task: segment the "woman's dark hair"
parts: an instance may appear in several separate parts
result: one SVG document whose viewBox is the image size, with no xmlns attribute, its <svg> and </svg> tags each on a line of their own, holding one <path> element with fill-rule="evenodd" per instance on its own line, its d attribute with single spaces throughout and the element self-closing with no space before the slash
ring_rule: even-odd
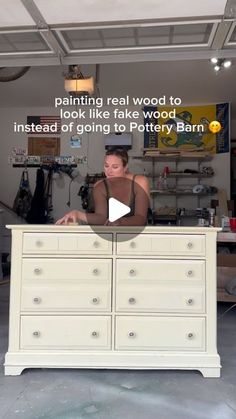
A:
<svg viewBox="0 0 236 419">
<path fill-rule="evenodd" d="M 107 156 L 112 155 L 119 157 L 122 161 L 123 166 L 125 167 L 128 163 L 128 158 L 129 160 L 128 154 L 125 148 L 121 148 L 113 147 L 114 148 L 110 148 L 107 150 L 105 155 Z"/>
</svg>

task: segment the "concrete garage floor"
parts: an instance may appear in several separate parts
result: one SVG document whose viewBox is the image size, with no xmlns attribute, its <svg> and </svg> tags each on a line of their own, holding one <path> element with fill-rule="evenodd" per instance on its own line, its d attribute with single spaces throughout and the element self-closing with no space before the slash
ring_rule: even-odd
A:
<svg viewBox="0 0 236 419">
<path fill-rule="evenodd" d="M 218 320 L 218 346 L 222 362 L 222 377 L 218 379 L 205 379 L 198 371 L 144 371 L 90 370 L 68 370 L 38 369 L 25 370 L 21 376 L 5 377 L 3 371 L 4 355 L 7 349 L 8 321 L 8 299 L 9 289 L 8 285 L 2 285 L 0 289 L 0 358 L 1 362 L 0 375 L 0 419 L 7 419 L 93 419 L 228 419 L 236 419 L 236 307 Z M 219 304 L 218 311 L 219 316 L 228 308 L 229 304 Z"/>
</svg>

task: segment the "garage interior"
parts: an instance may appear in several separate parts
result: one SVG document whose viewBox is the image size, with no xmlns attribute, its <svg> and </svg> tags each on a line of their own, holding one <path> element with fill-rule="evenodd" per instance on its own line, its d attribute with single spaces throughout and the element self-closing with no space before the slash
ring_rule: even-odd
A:
<svg viewBox="0 0 236 419">
<path fill-rule="evenodd" d="M 0 396 L 1 408 L 0 417 L 6 419 L 63 418 L 67 419 L 88 418 L 113 419 L 127 417 L 133 418 L 190 419 L 221 418 L 232 419 L 236 418 L 235 388 L 236 384 L 236 363 L 235 358 L 236 330 L 235 289 L 232 282 L 236 277 L 235 249 L 236 239 L 232 235 L 230 241 L 222 236 L 218 244 L 222 254 L 218 257 L 218 301 L 217 321 L 218 327 L 217 344 L 222 366 L 221 377 L 216 379 L 203 378 L 198 371 L 154 370 L 54 369 L 27 369 L 18 377 L 4 376 L 4 361 L 8 346 L 8 329 L 11 235 L 5 225 L 27 223 L 24 219 L 17 216 L 12 210 L 24 165 L 13 167 L 11 158 L 13 148 L 28 149 L 28 134 L 14 132 L 13 123 L 26 123 L 28 115 L 59 115 L 54 106 L 56 97 L 68 97 L 65 87 L 65 82 L 70 66 L 78 65 L 84 77 L 94 77 L 96 97 L 179 97 L 185 105 L 204 105 L 219 103 L 230 103 L 230 142 L 228 151 L 214 156 L 209 165 L 214 169 L 214 177 L 205 182 L 224 192 L 227 201 L 233 203 L 228 216 L 235 217 L 236 173 L 235 163 L 236 105 L 235 61 L 236 53 L 236 0 L 215 0 L 192 2 L 172 0 L 166 3 L 159 0 L 132 3 L 121 0 L 108 1 L 44 0 L 0 0 L 1 11 L 0 24 L 0 117 L 2 132 L 0 160 L 0 201 L 2 272 L 0 282 L 0 354 L 1 360 L 0 379 L 1 391 Z M 101 172 L 104 153 L 104 136 L 101 132 L 80 134 L 81 144 L 79 150 L 72 149 L 69 133 L 60 133 L 60 156 L 67 156 L 75 152 L 88 159 L 81 159 L 71 178 L 67 173 L 55 174 L 53 182 L 52 218 L 53 223 L 69 209 L 76 208 L 82 209 L 83 202 L 78 194 L 87 175 Z M 152 175 L 150 163 L 134 158 L 140 155 L 143 145 L 143 133 L 135 132 L 132 139 L 132 148 L 129 152 L 131 168 L 135 173 Z M 204 197 L 199 201 L 193 196 L 178 197 L 177 203 L 170 196 L 166 201 L 160 196 L 158 206 L 173 205 L 183 208 L 209 207 L 209 197 Z M 36 167 L 28 167 L 29 181 L 33 192 L 35 186 Z M 215 56 L 222 67 L 216 72 L 210 60 Z M 224 68 L 223 62 L 231 59 L 231 68 Z M 197 164 L 191 163 L 188 168 L 197 170 Z M 157 164 L 153 170 L 160 171 Z M 211 198 L 218 200 L 217 194 Z M 78 109 L 72 106 L 70 110 Z"/>
</svg>

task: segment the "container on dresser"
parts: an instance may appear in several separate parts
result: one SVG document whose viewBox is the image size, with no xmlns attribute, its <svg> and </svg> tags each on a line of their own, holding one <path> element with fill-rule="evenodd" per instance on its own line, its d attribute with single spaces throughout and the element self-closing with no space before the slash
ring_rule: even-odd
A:
<svg viewBox="0 0 236 419">
<path fill-rule="evenodd" d="M 200 370 L 205 377 L 218 377 L 220 373 L 220 360 L 216 346 L 216 234 L 219 229 L 211 228 L 167 227 L 145 227 L 139 235 L 137 227 L 98 227 L 95 232 L 88 226 L 49 226 L 17 225 L 8 227 L 12 229 L 12 260 L 9 337 L 9 347 L 5 359 L 5 375 L 16 375 L 26 368 L 48 367 L 63 368 L 194 369 Z"/>
</svg>

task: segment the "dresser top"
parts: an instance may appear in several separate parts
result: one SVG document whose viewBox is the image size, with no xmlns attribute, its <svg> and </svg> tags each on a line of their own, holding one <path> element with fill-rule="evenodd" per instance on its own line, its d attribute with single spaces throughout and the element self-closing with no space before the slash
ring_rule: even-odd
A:
<svg viewBox="0 0 236 419">
<path fill-rule="evenodd" d="M 215 233 L 221 231 L 221 228 L 207 227 L 187 227 L 183 226 L 179 227 L 167 226 L 150 226 L 142 227 L 134 226 L 130 227 L 126 226 L 125 227 L 119 226 L 95 226 L 92 228 L 86 225 L 61 225 L 45 224 L 41 225 L 25 224 L 20 224 L 18 225 L 6 225 L 6 228 L 13 230 L 20 230 L 25 232 L 50 233 L 58 232 L 59 233 L 89 233 L 93 232 L 102 233 L 125 233 L 129 234 L 140 233 L 144 234 L 151 233 L 176 234 L 176 233 L 191 234 L 206 234 Z"/>
</svg>

